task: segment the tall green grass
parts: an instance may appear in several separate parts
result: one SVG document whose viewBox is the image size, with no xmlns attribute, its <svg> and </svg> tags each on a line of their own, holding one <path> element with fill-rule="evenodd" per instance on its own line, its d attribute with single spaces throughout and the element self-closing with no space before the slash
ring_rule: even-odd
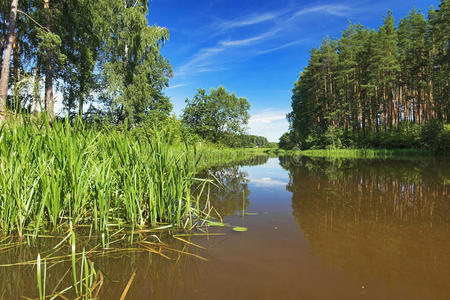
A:
<svg viewBox="0 0 450 300">
<path fill-rule="evenodd" d="M 235 164 L 239 164 L 241 162 L 245 162 L 246 160 L 260 156 L 266 156 L 268 155 L 264 152 L 268 149 L 260 148 L 235 148 L 221 147 L 214 145 L 201 145 L 196 148 L 196 155 L 199 161 L 198 166 L 199 169 L 206 169 L 212 167 L 220 166 L 231 163 Z"/>
<path fill-rule="evenodd" d="M 47 121 L 39 125 L 28 121 L 4 124 L 0 130 L 0 230 L 3 235 L 17 233 L 21 236 L 28 233 L 35 236 L 46 230 L 57 230 L 62 227 L 67 227 L 70 222 L 75 226 L 86 224 L 101 232 L 108 232 L 108 227 L 129 224 L 135 226 L 154 226 L 159 223 L 167 223 L 181 228 L 192 222 L 192 208 L 197 202 L 191 194 L 191 185 L 195 179 L 196 165 L 195 151 L 180 150 L 170 146 L 164 134 L 156 130 L 151 134 L 136 134 L 127 130 L 87 128 L 81 121 L 71 125 L 67 120 L 63 122 L 54 122 L 51 127 Z"/>
</svg>

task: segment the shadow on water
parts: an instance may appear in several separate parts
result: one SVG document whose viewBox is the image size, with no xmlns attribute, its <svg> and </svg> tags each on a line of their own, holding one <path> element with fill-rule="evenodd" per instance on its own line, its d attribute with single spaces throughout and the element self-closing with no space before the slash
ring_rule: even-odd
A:
<svg viewBox="0 0 450 300">
<path fill-rule="evenodd" d="M 415 298 L 430 299 L 448 299 L 449 295 L 448 286 L 450 278 L 450 197 L 450 161 L 425 161 L 339 160 L 281 157 L 280 164 L 290 172 L 290 181 L 286 189 L 292 192 L 292 206 L 295 219 L 310 244 L 312 253 L 328 264 L 341 267 L 347 275 L 364 282 L 382 282 L 382 286 L 392 292 L 401 287 L 410 290 Z"/>
</svg>

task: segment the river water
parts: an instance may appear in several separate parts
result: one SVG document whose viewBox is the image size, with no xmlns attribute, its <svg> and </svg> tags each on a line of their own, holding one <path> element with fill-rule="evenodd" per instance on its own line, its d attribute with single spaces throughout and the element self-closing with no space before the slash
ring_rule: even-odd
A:
<svg viewBox="0 0 450 300">
<path fill-rule="evenodd" d="M 154 254 L 132 254 L 92 258 L 107 277 L 99 295 L 101 299 L 119 299 L 132 273 L 136 274 L 125 299 L 411 299 L 450 299 L 450 162 L 435 159 L 393 160 L 336 160 L 301 157 L 257 158 L 243 166 L 229 166 L 211 169 L 208 174 L 221 182 L 207 190 L 212 205 L 222 215 L 227 226 L 214 229 L 216 235 L 191 237 L 190 241 L 205 248 L 189 247 L 186 251 L 205 257 L 206 261 L 187 255 L 181 255 L 176 259 L 168 260 Z M 2 280 L 0 295 L 21 295 L 37 297 L 37 293 L 34 267 L 28 267 L 0 268 Z M 49 287 L 71 266 L 67 263 L 47 271 Z M 232 226 L 248 227 L 248 232 L 234 232 Z M 6 277 L 11 284 L 5 284 Z"/>
</svg>

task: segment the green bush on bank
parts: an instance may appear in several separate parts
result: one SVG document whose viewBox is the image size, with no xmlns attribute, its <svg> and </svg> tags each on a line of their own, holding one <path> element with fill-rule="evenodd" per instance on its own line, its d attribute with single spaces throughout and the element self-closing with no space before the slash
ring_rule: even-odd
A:
<svg viewBox="0 0 450 300">
<path fill-rule="evenodd" d="M 421 126 L 417 124 L 401 124 L 397 127 L 391 130 L 387 129 L 385 130 L 380 128 L 378 132 L 372 130 L 365 133 L 361 132 L 357 133 L 346 133 L 331 126 L 323 133 L 319 133 L 314 131 L 302 140 L 293 131 L 286 133 L 280 138 L 279 147 L 285 150 L 315 150 L 326 149 L 330 150 L 349 149 L 386 149 L 390 150 L 397 149 L 415 149 L 434 152 L 437 155 L 446 155 L 450 154 L 450 124 L 444 125 L 440 122 L 432 119 Z"/>
</svg>

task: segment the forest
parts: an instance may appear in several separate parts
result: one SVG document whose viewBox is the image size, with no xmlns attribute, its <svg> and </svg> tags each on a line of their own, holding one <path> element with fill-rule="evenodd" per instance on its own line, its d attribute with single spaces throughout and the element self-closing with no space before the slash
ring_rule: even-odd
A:
<svg viewBox="0 0 450 300">
<path fill-rule="evenodd" d="M 421 12 L 414 9 L 396 24 L 391 12 L 385 15 L 383 25 L 376 30 L 367 28 L 359 24 L 349 24 L 339 39 L 325 38 L 319 47 L 311 50 L 308 64 L 301 73 L 293 88 L 292 111 L 287 117 L 290 123 L 290 131 L 280 138 L 280 147 L 288 149 L 387 148 L 428 148 L 442 153 L 450 151 L 450 125 L 448 125 L 450 113 L 450 53 L 450 1 L 442 0 L 438 8 L 429 10 L 427 19 Z"/>
<path fill-rule="evenodd" d="M 263 153 L 259 148 L 270 146 L 266 138 L 246 134 L 250 103 L 221 86 L 208 92 L 202 88 L 187 104 L 181 119 L 172 114 L 172 104 L 164 92 L 173 73 L 170 61 L 159 52 L 169 38 L 169 32 L 166 28 L 148 25 L 149 1 L 108 0 L 96 1 L 9 0 L 0 2 L 0 34 L 2 61 L 0 91 L 0 235 L 16 234 L 21 238 L 31 234 L 35 237 L 49 228 L 67 230 L 89 224 L 99 233 L 109 234 L 110 225 L 155 226 L 164 223 L 179 228 L 191 227 L 201 215 L 198 199 L 202 191 L 190 191 L 195 181 L 203 187 L 209 181 L 195 178 L 198 172 L 215 164 L 245 159 Z"/>
<path fill-rule="evenodd" d="M 246 98 L 238 98 L 221 87 L 217 88 L 218 94 L 213 91 L 214 99 L 219 100 L 220 105 L 215 105 L 216 112 L 221 109 L 222 113 L 218 115 L 212 110 L 203 110 L 203 131 L 186 118 L 182 119 L 172 115 L 172 103 L 164 93 L 173 75 L 172 66 L 167 58 L 161 55 L 160 50 L 170 37 L 168 29 L 154 25 L 148 25 L 149 7 L 148 1 L 99 1 L 5 0 L 0 3 L 0 53 L 3 59 L 0 86 L 0 119 L 14 119 L 24 115 L 37 117 L 45 114 L 51 122 L 67 117 L 72 122 L 77 118 L 104 126 L 125 126 L 129 129 L 137 127 L 152 130 L 155 125 L 159 128 L 169 128 L 171 135 L 192 144 L 201 141 L 231 147 L 260 147 L 269 146 L 266 138 L 246 135 L 246 127 L 250 105 Z M 221 121 L 222 127 L 212 126 L 208 120 Z M 55 104 L 58 100 L 59 110 L 55 113 Z"/>
</svg>

